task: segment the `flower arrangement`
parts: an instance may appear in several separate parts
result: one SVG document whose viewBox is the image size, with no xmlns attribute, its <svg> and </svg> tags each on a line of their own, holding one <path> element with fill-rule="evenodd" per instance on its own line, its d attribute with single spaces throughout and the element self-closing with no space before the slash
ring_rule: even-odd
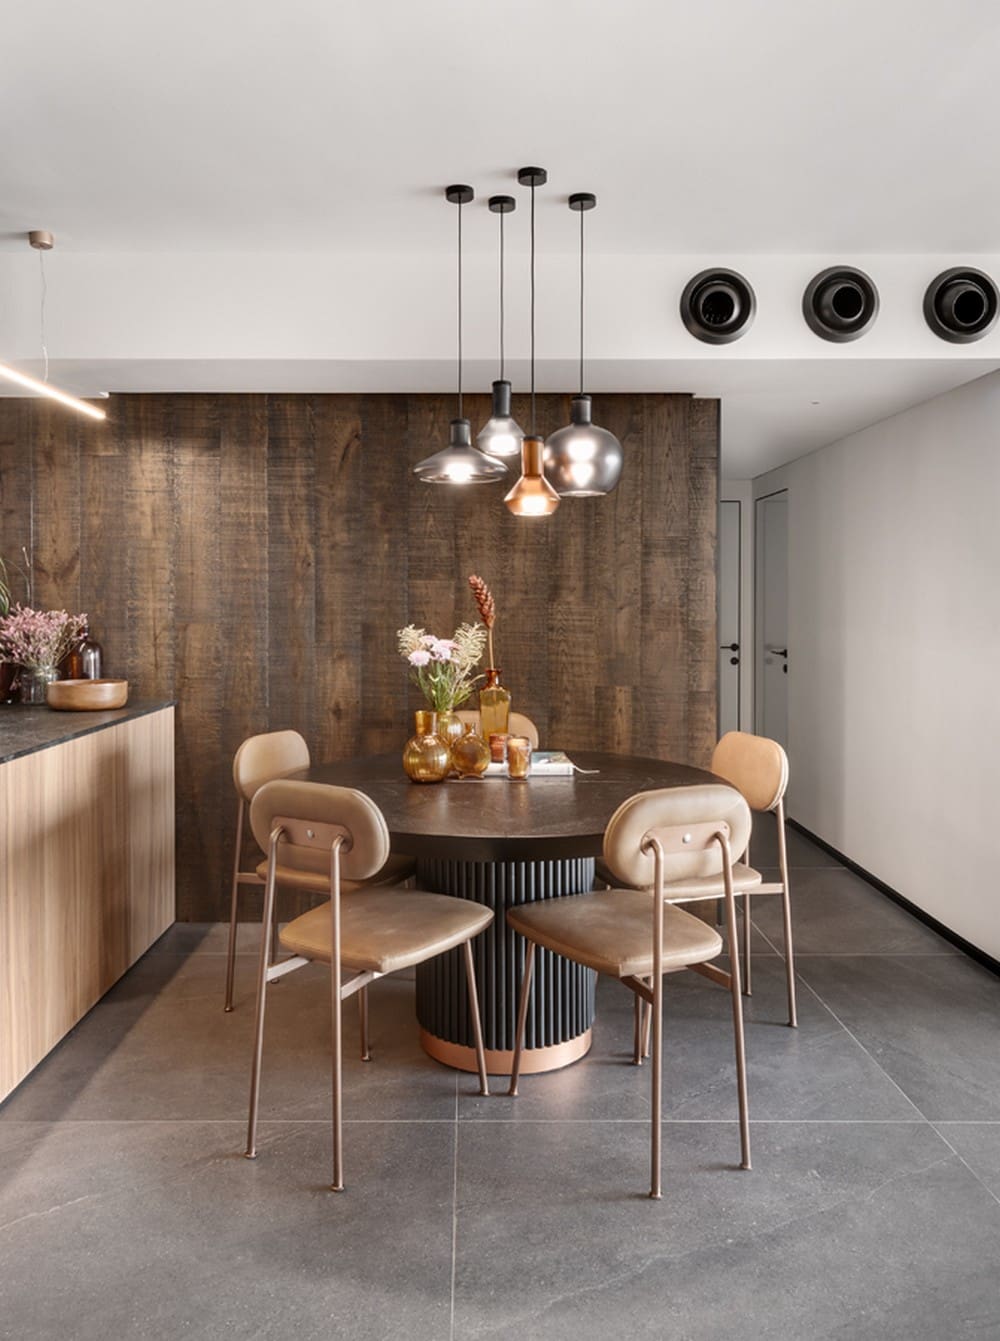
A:
<svg viewBox="0 0 1000 1341">
<path fill-rule="evenodd" d="M 82 636 L 87 622 L 87 615 L 71 615 L 64 611 L 41 611 L 18 604 L 0 621 L 0 660 L 14 663 L 28 669 L 50 668 L 58 665 Z"/>
<path fill-rule="evenodd" d="M 486 644 L 486 631 L 481 625 L 462 623 L 450 639 L 441 639 L 420 628 L 410 625 L 398 631 L 398 645 L 400 654 L 411 667 L 411 677 L 420 689 L 431 708 L 438 713 L 452 711 L 468 699 L 480 677 L 474 674 Z"/>
</svg>

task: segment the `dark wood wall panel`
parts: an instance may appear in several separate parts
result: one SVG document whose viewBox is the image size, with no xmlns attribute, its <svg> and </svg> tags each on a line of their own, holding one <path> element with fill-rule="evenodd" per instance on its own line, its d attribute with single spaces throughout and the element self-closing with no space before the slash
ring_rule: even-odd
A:
<svg viewBox="0 0 1000 1341">
<path fill-rule="evenodd" d="M 107 425 L 93 424 L 36 401 L 0 400 L 0 554 L 17 558 L 22 544 L 33 548 L 37 602 L 89 611 L 112 673 L 129 677 L 134 696 L 177 698 L 178 908 L 182 920 L 225 917 L 234 810 L 230 760 L 241 739 L 257 731 L 293 726 L 305 735 L 317 759 L 402 748 L 419 701 L 396 654 L 396 629 L 411 621 L 443 634 L 476 614 L 466 577 L 477 571 L 492 585 L 498 602 L 497 655 L 516 706 L 536 719 L 547 746 L 603 748 L 708 763 L 716 734 L 716 537 L 719 421 L 717 403 L 673 395 L 600 396 L 597 417 L 622 440 L 627 462 L 619 488 L 606 499 L 567 501 L 550 519 L 514 519 L 502 505 L 503 485 L 451 489 L 418 483 L 408 467 L 446 442 L 451 397 L 371 395 L 124 395 L 111 398 Z M 569 418 L 569 398 L 542 395 L 538 402 L 539 428 L 548 431 Z M 488 415 L 488 397 L 471 396 L 466 410 L 476 425 Z M 518 401 L 514 413 L 526 424 L 529 406 Z"/>
</svg>

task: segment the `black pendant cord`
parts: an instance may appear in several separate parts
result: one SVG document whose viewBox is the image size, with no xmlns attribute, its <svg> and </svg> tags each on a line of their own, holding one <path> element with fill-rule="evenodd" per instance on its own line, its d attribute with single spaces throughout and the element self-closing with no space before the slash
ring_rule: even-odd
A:
<svg viewBox="0 0 1000 1341">
<path fill-rule="evenodd" d="M 531 436 L 536 436 L 535 348 L 535 185 L 532 179 L 530 203 L 530 366 L 531 426 Z"/>
<path fill-rule="evenodd" d="M 504 338 L 505 326 L 505 301 L 504 297 L 505 281 L 504 213 L 500 211 L 499 216 L 500 229 L 499 296 L 499 342 L 500 364 L 500 380 L 503 381 L 505 377 L 505 342 Z"/>
<path fill-rule="evenodd" d="M 584 395 L 584 211 L 580 210 L 580 275 L 579 279 L 580 295 L 580 340 L 579 373 L 580 395 Z"/>
<path fill-rule="evenodd" d="M 462 214 L 463 204 L 460 198 L 458 202 L 458 281 L 457 285 L 458 321 L 458 419 L 463 418 L 463 302 L 462 277 Z"/>
</svg>

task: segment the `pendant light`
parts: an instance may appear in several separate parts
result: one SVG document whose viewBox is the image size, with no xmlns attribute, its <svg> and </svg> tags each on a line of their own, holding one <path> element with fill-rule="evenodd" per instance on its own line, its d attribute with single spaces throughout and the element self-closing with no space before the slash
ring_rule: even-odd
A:
<svg viewBox="0 0 1000 1341">
<path fill-rule="evenodd" d="M 97 420 L 105 420 L 106 415 L 104 410 L 55 387 L 48 382 L 48 355 L 45 340 L 45 325 L 44 321 L 46 286 L 44 268 L 44 252 L 52 250 L 55 240 L 51 233 L 45 230 L 32 230 L 28 235 L 29 244 L 39 253 L 41 284 L 41 300 L 40 319 L 42 350 L 45 366 L 45 380 L 40 380 L 0 362 L 0 378 L 13 383 Z"/>
<path fill-rule="evenodd" d="M 580 216 L 580 391 L 573 397 L 570 424 L 554 432 L 547 440 L 544 459 L 545 475 L 561 497 L 592 497 L 609 494 L 619 482 L 623 461 L 622 445 L 612 433 L 593 424 L 591 417 L 591 397 L 584 392 L 584 214 L 597 206 L 596 196 L 591 193 L 575 193 L 569 197 L 569 208 Z"/>
<path fill-rule="evenodd" d="M 505 262 L 504 217 L 516 209 L 515 198 L 505 195 L 497 195 L 489 198 L 490 211 L 499 215 L 499 350 L 500 356 L 499 379 L 492 383 L 492 415 L 477 437 L 477 447 L 487 454 L 504 460 L 519 456 L 524 433 L 511 414 L 512 386 L 505 378 L 505 303 Z"/>
<path fill-rule="evenodd" d="M 545 441 L 537 434 L 535 380 L 535 188 L 548 180 L 546 170 L 535 167 L 526 167 L 518 172 L 518 181 L 531 188 L 530 207 L 530 371 L 531 427 L 522 444 L 522 475 L 505 497 L 504 502 L 513 514 L 519 516 L 543 516 L 551 514 L 559 506 L 559 496 L 545 478 L 541 468 Z"/>
<path fill-rule="evenodd" d="M 414 466 L 414 472 L 423 482 L 451 484 L 493 483 L 507 476 L 507 468 L 501 461 L 486 455 L 472 444 L 471 422 L 463 416 L 462 363 L 462 207 L 474 199 L 473 189 L 466 185 L 452 185 L 447 188 L 445 194 L 449 202 L 458 205 L 458 273 L 457 296 L 458 320 L 458 416 L 451 421 L 448 446 Z"/>
</svg>

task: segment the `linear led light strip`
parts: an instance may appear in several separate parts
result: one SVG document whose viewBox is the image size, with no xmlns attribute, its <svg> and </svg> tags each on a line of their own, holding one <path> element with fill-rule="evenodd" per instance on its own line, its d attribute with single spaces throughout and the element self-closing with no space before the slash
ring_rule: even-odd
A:
<svg viewBox="0 0 1000 1341">
<path fill-rule="evenodd" d="M 46 381 L 41 381 L 6 364 L 0 362 L 0 377 L 57 402 L 97 420 L 106 420 L 105 411 L 53 386 Z M 54 236 L 46 230 L 32 230 L 28 235 L 29 244 L 40 253 L 40 263 L 44 252 L 52 249 L 54 245 Z M 42 342 L 44 351 L 44 274 L 43 270 L 42 324 Z"/>
<path fill-rule="evenodd" d="M 70 408 L 87 415 L 96 420 L 106 420 L 105 411 L 65 392 L 48 383 L 43 382 L 0 362 L 0 377 L 35 392 L 52 399 Z"/>
</svg>

